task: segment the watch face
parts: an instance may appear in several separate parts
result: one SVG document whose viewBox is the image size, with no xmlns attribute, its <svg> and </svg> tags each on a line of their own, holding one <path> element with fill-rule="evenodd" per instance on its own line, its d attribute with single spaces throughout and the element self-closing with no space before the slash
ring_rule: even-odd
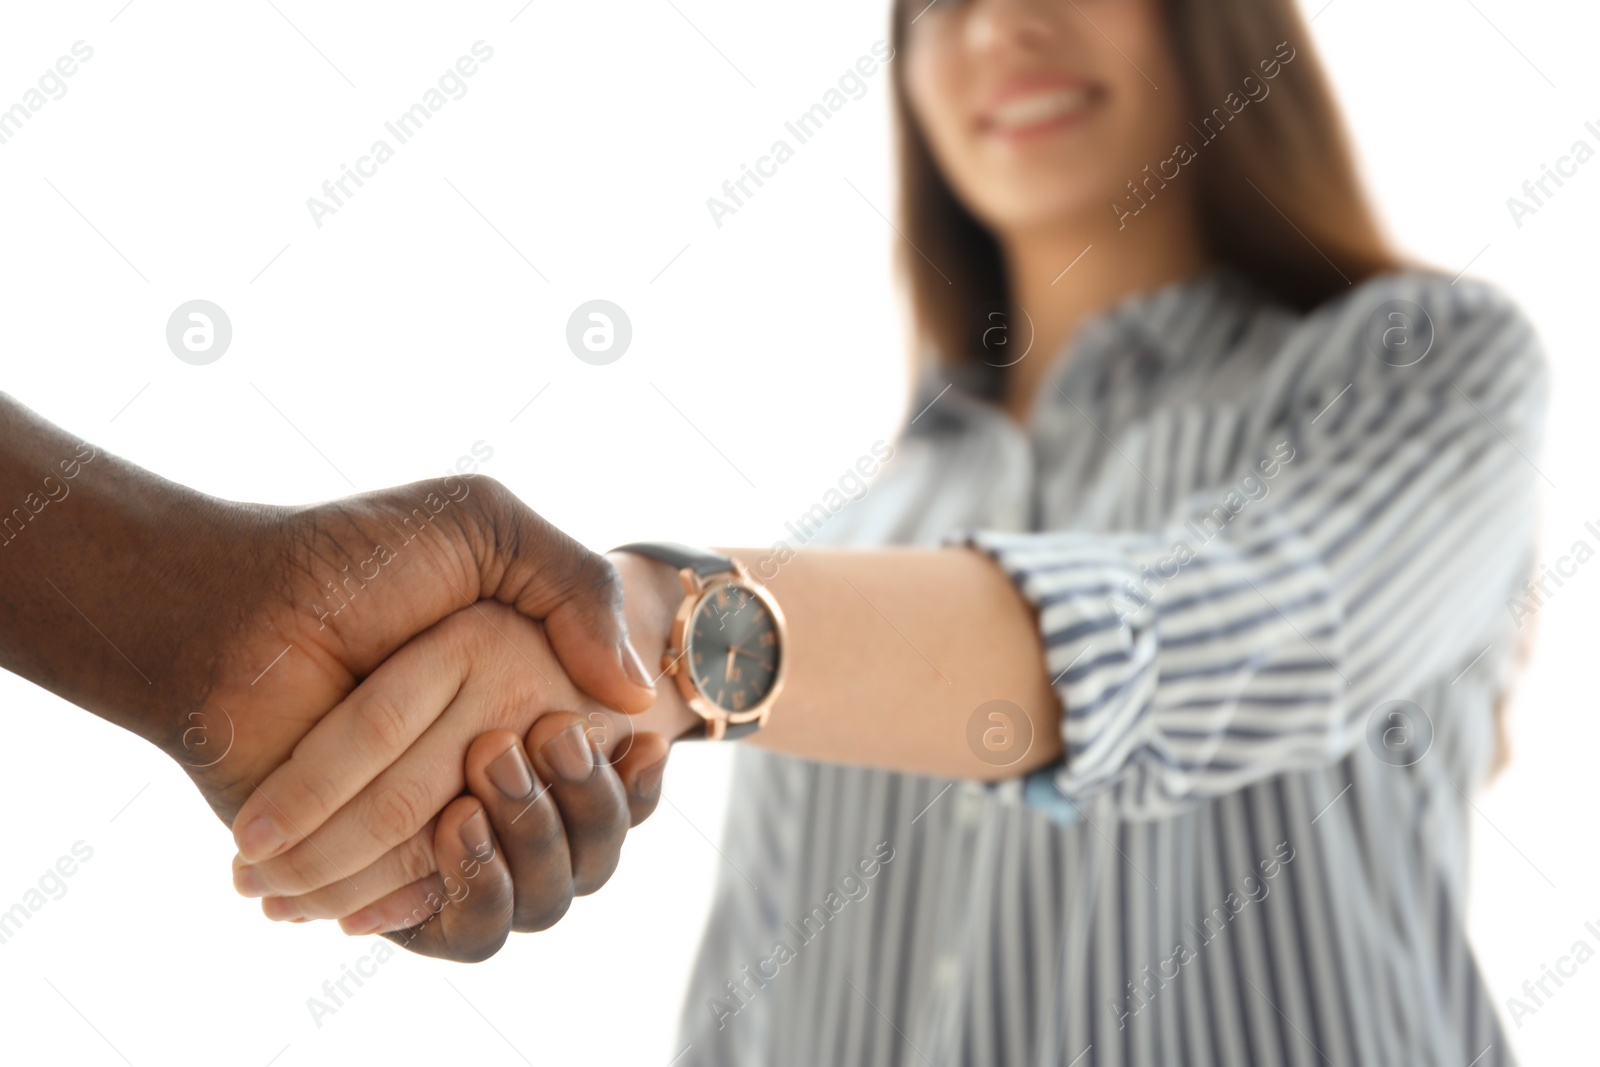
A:
<svg viewBox="0 0 1600 1067">
<path fill-rule="evenodd" d="M 764 601 L 748 588 L 732 583 L 719 586 L 697 605 L 689 621 L 687 646 L 691 677 L 701 693 L 720 708 L 732 713 L 754 709 L 771 693 L 776 679 L 780 656 L 776 620 Z"/>
</svg>

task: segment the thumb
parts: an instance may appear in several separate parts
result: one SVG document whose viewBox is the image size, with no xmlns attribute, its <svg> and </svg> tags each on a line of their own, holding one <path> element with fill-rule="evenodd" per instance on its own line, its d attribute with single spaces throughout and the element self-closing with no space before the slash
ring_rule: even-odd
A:
<svg viewBox="0 0 1600 1067">
<path fill-rule="evenodd" d="M 633 714 L 649 709 L 656 696 L 649 673 L 629 639 L 624 612 L 624 592 L 621 578 L 612 563 L 549 523 L 498 482 L 480 476 L 473 479 L 468 498 L 474 505 L 464 510 L 469 544 L 480 575 L 481 595 L 507 603 L 526 616 L 543 622 L 549 641 L 563 669 L 580 689 L 607 707 Z"/>
</svg>

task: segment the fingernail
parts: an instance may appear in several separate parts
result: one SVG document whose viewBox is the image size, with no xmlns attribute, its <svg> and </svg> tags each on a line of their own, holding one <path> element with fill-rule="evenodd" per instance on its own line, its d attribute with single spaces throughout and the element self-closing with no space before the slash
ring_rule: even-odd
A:
<svg viewBox="0 0 1600 1067">
<path fill-rule="evenodd" d="M 532 793 L 534 785 L 531 769 L 520 742 L 513 745 L 502 755 L 488 765 L 487 774 L 493 784 L 507 797 L 514 800 L 524 799 Z"/>
<path fill-rule="evenodd" d="M 622 664 L 625 673 L 629 680 L 643 688 L 653 688 L 653 681 L 642 659 L 630 639 L 624 639 L 620 647 Z"/>
<path fill-rule="evenodd" d="M 240 855 L 248 862 L 256 862 L 274 855 L 285 844 L 285 838 L 278 828 L 268 816 L 260 815 L 252 819 L 242 827 L 237 838 L 237 843 Z"/>
<path fill-rule="evenodd" d="M 234 874 L 234 884 L 237 892 L 246 897 L 261 897 L 266 896 L 268 891 L 266 883 L 258 868 L 251 866 L 242 866 Z"/>
<path fill-rule="evenodd" d="M 471 855 L 480 856 L 492 851 L 489 824 L 484 810 L 480 808 L 476 813 L 463 822 L 458 832 L 459 838 Z"/>
<path fill-rule="evenodd" d="M 276 921 L 303 922 L 305 919 L 302 911 L 292 898 L 276 897 L 268 897 L 262 901 L 263 914 L 269 919 Z"/>
<path fill-rule="evenodd" d="M 652 804 L 660 797 L 666 759 L 664 758 L 655 764 L 640 771 L 635 778 L 633 790 L 636 799 Z"/>
<path fill-rule="evenodd" d="M 541 751 L 549 767 L 562 779 L 571 782 L 580 782 L 588 779 L 594 768 L 593 752 L 581 727 L 574 723 L 544 745 Z"/>
</svg>

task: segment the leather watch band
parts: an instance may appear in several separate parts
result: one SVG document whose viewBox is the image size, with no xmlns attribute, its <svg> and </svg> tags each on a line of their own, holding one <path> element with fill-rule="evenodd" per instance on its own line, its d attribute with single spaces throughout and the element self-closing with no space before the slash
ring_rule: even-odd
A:
<svg viewBox="0 0 1600 1067">
<path fill-rule="evenodd" d="M 763 724 L 759 719 L 742 723 L 727 723 L 724 733 L 724 740 L 735 740 L 758 731 Z M 710 722 L 702 719 L 700 723 L 684 737 L 702 739 L 708 736 Z"/>
<path fill-rule="evenodd" d="M 760 719 L 748 722 L 740 723 L 729 723 L 725 731 L 725 739 L 736 739 L 757 732 L 764 725 Z"/>
<path fill-rule="evenodd" d="M 681 569 L 688 568 L 702 578 L 734 571 L 733 560 L 727 556 L 707 550 L 672 542 L 632 542 L 617 547 L 611 551 L 632 553 L 645 556 Z"/>
</svg>

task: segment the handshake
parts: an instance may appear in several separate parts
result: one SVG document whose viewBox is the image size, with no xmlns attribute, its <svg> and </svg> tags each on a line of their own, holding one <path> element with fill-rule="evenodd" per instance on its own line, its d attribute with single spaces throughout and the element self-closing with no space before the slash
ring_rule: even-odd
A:
<svg viewBox="0 0 1600 1067">
<path fill-rule="evenodd" d="M 254 786 L 233 815 L 235 888 L 277 920 L 337 919 L 352 936 L 379 932 L 421 954 L 475 962 L 494 954 L 512 931 L 539 931 L 560 920 L 574 896 L 596 891 L 616 869 L 625 832 L 655 810 L 671 738 L 684 731 L 686 708 L 657 707 L 652 679 L 627 634 L 621 569 L 551 528 L 496 483 L 449 478 L 341 503 L 292 525 L 293 556 L 285 561 L 284 610 L 270 611 L 246 631 L 229 660 L 239 666 L 207 693 L 206 708 L 226 709 L 237 725 L 238 768 L 193 768 L 197 782 L 225 818 L 246 788 Z M 618 555 L 648 605 L 656 563 Z M 341 561 L 374 555 L 386 560 L 370 581 Z M 310 609 L 326 592 L 343 600 L 337 614 Z M 666 622 L 649 626 L 658 659 Z M 659 602 L 653 618 L 669 620 L 673 603 Z"/>
<path fill-rule="evenodd" d="M 510 931 L 542 930 L 560 919 L 574 896 L 594 891 L 612 875 L 626 829 L 648 816 L 657 804 L 668 743 L 661 735 L 636 733 L 629 719 L 593 705 L 561 669 L 543 625 L 507 606 L 488 600 L 457 610 L 407 642 L 310 726 L 286 760 L 267 774 L 234 817 L 236 889 L 262 899 L 266 916 L 280 920 L 338 919 L 349 934 L 384 933 L 418 953 L 475 961 L 495 953 Z M 268 688 L 261 698 L 278 703 L 301 685 L 285 672 L 285 685 Z"/>
<path fill-rule="evenodd" d="M 0 664 L 158 745 L 181 763 L 237 841 L 234 886 L 278 920 L 337 919 L 350 934 L 381 933 L 421 954 L 473 962 L 495 954 L 511 931 L 544 930 L 613 874 L 626 831 L 654 811 L 671 742 L 701 721 L 671 684 L 656 687 L 644 663 L 659 661 L 680 595 L 675 568 L 634 555 L 596 556 L 488 478 L 451 476 L 299 509 L 236 504 L 204 497 L 78 442 L 1 395 L 4 434 L 0 492 L 27 493 L 44 471 L 74 498 L 8 527 L 0 552 L 0 596 L 19 608 L 0 621 Z"/>
</svg>

